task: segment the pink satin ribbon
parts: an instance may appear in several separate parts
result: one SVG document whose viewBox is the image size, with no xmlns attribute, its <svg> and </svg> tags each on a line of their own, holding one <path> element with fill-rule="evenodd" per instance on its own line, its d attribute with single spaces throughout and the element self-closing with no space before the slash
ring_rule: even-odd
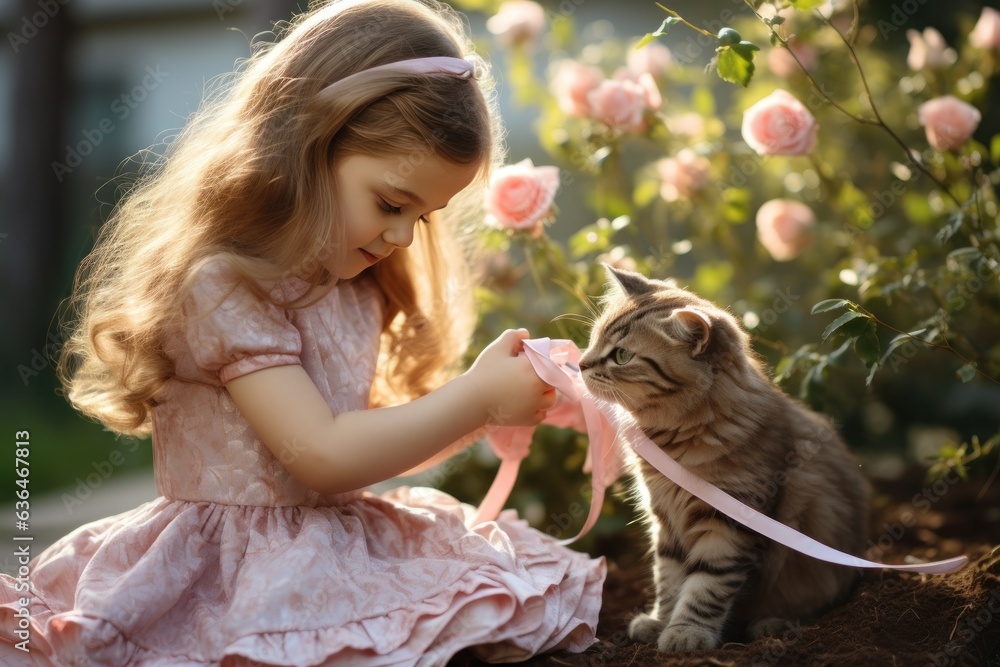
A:
<svg viewBox="0 0 1000 667">
<path fill-rule="evenodd" d="M 831 548 L 753 509 L 685 469 L 651 440 L 616 406 L 593 397 L 584 385 L 578 366 L 580 351 L 572 341 L 542 338 L 524 341 L 524 352 L 540 378 L 557 389 L 559 396 L 556 406 L 548 412 L 545 423 L 586 432 L 590 440 L 584 470 L 592 473 L 592 496 L 589 514 L 579 534 L 559 543 L 568 544 L 587 534 L 599 517 L 606 490 L 624 471 L 624 443 L 631 445 L 634 451 L 677 485 L 743 525 L 791 549 L 823 561 L 859 568 L 889 569 L 934 574 L 953 572 L 968 562 L 966 555 L 929 563 L 885 564 L 866 560 Z M 495 520 L 513 489 L 521 461 L 528 455 L 535 427 L 508 427 L 498 426 L 488 431 L 488 441 L 502 462 L 496 477 L 479 508 L 475 523 Z"/>
</svg>

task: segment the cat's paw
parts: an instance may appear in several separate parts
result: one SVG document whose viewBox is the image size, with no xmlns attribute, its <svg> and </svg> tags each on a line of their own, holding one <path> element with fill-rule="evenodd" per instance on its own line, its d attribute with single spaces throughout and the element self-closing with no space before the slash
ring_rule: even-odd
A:
<svg viewBox="0 0 1000 667">
<path fill-rule="evenodd" d="M 747 632 L 752 639 L 757 639 L 764 636 L 778 637 L 787 631 L 795 627 L 792 622 L 784 618 L 768 617 L 769 618 L 760 619 L 750 624 L 747 629 Z"/>
<path fill-rule="evenodd" d="M 688 652 L 697 650 L 717 648 L 721 642 L 721 638 L 718 632 L 714 632 L 708 628 L 702 626 L 688 625 L 668 625 L 661 633 L 657 642 L 658 650 L 662 652 Z"/>
<path fill-rule="evenodd" d="M 632 619 L 628 627 L 628 636 L 635 641 L 652 644 L 657 642 L 658 638 L 666 625 L 665 621 L 660 620 L 648 614 L 641 614 Z"/>
</svg>

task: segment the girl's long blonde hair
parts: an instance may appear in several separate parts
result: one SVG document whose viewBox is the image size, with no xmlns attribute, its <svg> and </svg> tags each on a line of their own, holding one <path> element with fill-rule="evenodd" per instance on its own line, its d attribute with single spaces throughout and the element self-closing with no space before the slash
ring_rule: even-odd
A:
<svg viewBox="0 0 1000 667">
<path fill-rule="evenodd" d="M 349 154 L 401 157 L 401 165 L 419 168 L 420 155 L 434 154 L 459 165 L 480 165 L 480 178 L 448 206 L 449 216 L 434 212 L 429 225 L 418 224 L 413 244 L 374 266 L 372 271 L 388 302 L 378 374 L 372 393 L 372 405 L 390 404 L 422 395 L 439 384 L 462 358 L 474 320 L 467 273 L 468 248 L 462 246 L 457 222 L 471 223 L 481 208 L 481 190 L 491 172 L 503 160 L 502 133 L 491 80 L 483 75 L 473 80 L 442 74 L 423 75 L 388 69 L 357 77 L 358 83 L 342 90 L 328 86 L 347 76 L 389 62 L 428 56 L 466 57 L 473 51 L 460 15 L 435 0 L 342 0 L 316 7 L 281 28 L 278 42 L 260 47 L 200 109 L 160 159 L 149 164 L 102 229 L 94 249 L 81 264 L 68 305 L 70 334 L 60 354 L 58 372 L 71 404 L 118 434 L 148 434 L 157 394 L 175 370 L 163 350 L 164 333 L 174 325 L 196 269 L 210 259 L 223 257 L 263 299 L 269 294 L 260 284 L 294 275 L 306 279 L 312 288 L 285 308 L 304 307 L 320 298 L 336 285 L 321 263 L 343 232 L 337 216 L 336 161 Z"/>
</svg>

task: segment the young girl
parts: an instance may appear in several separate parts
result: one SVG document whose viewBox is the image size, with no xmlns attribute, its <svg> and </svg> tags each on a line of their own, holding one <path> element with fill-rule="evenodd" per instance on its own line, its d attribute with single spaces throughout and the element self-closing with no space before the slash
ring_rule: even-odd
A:
<svg viewBox="0 0 1000 667">
<path fill-rule="evenodd" d="M 120 434 L 152 434 L 158 498 L 131 511 L 79 528 L 33 560 L 28 577 L 0 580 L 2 664 L 113 665 L 441 665 L 465 646 L 489 661 L 515 661 L 558 647 L 580 652 L 593 642 L 605 571 L 604 561 L 566 549 L 506 511 L 498 521 L 471 525 L 474 509 L 432 489 L 404 487 L 377 497 L 365 486 L 444 459 L 492 425 L 536 424 L 556 399 L 519 352 L 527 331 L 508 331 L 495 340 L 466 372 L 442 382 L 462 355 L 471 320 L 463 250 L 451 221 L 476 195 L 502 157 L 500 128 L 487 84 L 467 57 L 471 47 L 458 16 L 433 0 L 345 0 L 315 9 L 292 22 L 281 40 L 251 57 L 224 93 L 205 106 L 118 208 L 82 268 L 76 287 L 78 314 L 59 369 L 72 405 Z"/>
</svg>

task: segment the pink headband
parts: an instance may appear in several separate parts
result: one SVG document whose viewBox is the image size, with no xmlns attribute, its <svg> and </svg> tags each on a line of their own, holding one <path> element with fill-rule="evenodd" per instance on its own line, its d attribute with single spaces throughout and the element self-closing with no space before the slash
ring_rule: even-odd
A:
<svg viewBox="0 0 1000 667">
<path fill-rule="evenodd" d="M 372 72 L 383 70 L 393 70 L 423 74 L 447 74 L 466 79 L 475 77 L 476 64 L 463 58 L 440 56 L 438 57 L 427 57 L 403 60 L 384 64 L 354 73 L 330 84 L 321 91 L 320 95 L 325 97 L 332 88 L 345 86 L 356 77 L 365 76 Z"/>
<path fill-rule="evenodd" d="M 369 72 L 387 69 L 399 69 L 405 71 L 427 74 L 440 73 L 450 74 L 464 78 L 468 78 L 473 75 L 475 67 L 473 63 L 463 58 L 443 57 L 426 57 L 393 62 L 374 67 L 364 71 Z"/>
</svg>

